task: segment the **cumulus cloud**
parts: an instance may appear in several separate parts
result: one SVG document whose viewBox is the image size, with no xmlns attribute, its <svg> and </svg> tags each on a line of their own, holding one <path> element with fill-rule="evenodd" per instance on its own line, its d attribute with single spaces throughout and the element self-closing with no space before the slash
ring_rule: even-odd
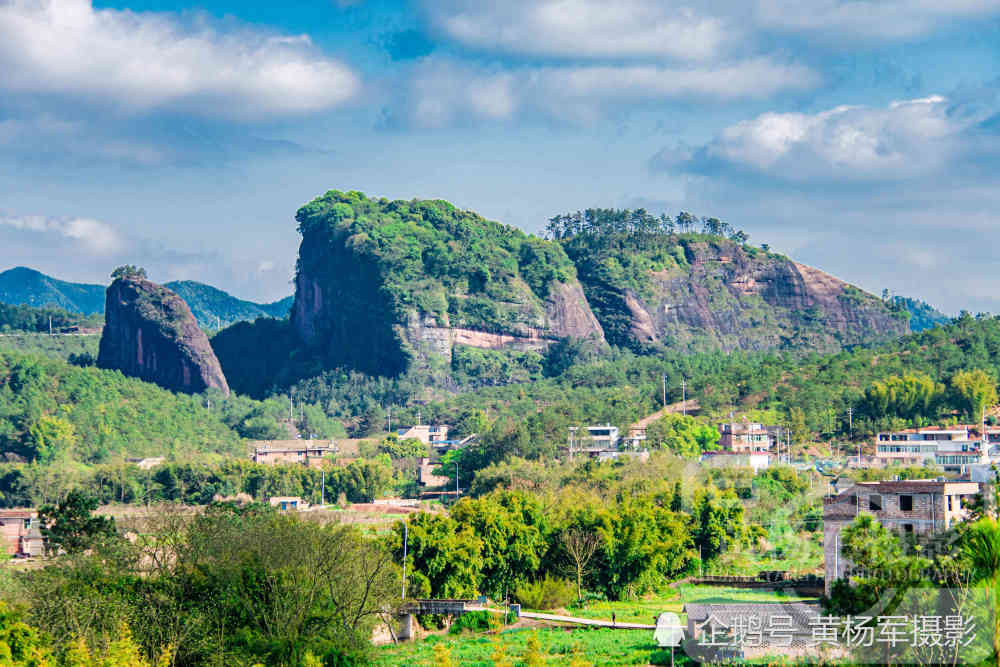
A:
<svg viewBox="0 0 1000 667">
<path fill-rule="evenodd" d="M 502 3 L 485 0 L 423 0 L 423 10 L 430 24 L 441 36 L 476 50 L 522 55 L 579 58 L 669 58 L 686 61 L 713 59 L 731 50 L 753 44 L 766 33 L 779 32 L 823 37 L 834 45 L 849 46 L 864 40 L 892 40 L 924 35 L 948 19 L 976 19 L 1000 12 L 1000 0 L 809 0 L 753 0 L 745 2 L 654 0 L 623 0 L 612 3 L 600 0 L 511 0 Z"/>
<path fill-rule="evenodd" d="M 247 28 L 221 32 L 202 20 L 186 23 L 171 14 L 95 9 L 90 0 L 0 0 L 0 90 L 7 94 L 57 95 L 132 112 L 159 110 L 192 112 L 209 116 L 244 118 L 313 112 L 338 106 L 356 95 L 360 86 L 358 76 L 346 65 L 316 53 L 307 36 L 274 36 Z"/>
<path fill-rule="evenodd" d="M 94 255 L 109 255 L 120 251 L 127 245 L 125 240 L 111 225 L 94 219 L 80 217 L 56 218 L 40 216 L 0 216 L 0 226 L 19 231 L 45 235 L 54 235 L 68 241 L 78 249 Z"/>
<path fill-rule="evenodd" d="M 723 17 L 717 17 L 690 6 L 659 0 L 622 0 L 612 3 L 601 0 L 510 0 L 506 2 L 486 2 L 479 0 L 425 0 L 423 9 L 432 26 L 445 37 L 476 49 L 542 56 L 579 57 L 669 57 L 684 60 L 698 60 L 715 56 L 732 29 Z"/>
<path fill-rule="evenodd" d="M 977 118 L 960 113 L 942 96 L 935 95 L 924 98 L 892 102 L 887 107 L 841 106 L 814 114 L 796 113 L 766 113 L 726 128 L 707 144 L 696 148 L 668 147 L 653 158 L 653 165 L 659 168 L 716 175 L 727 170 L 750 172 L 785 181 L 811 182 L 884 180 L 901 181 L 931 174 L 952 165 L 959 156 L 974 146 L 970 136 L 977 128 Z"/>
<path fill-rule="evenodd" d="M 639 64 L 623 66 L 589 65 L 506 68 L 474 65 L 449 59 L 430 57 L 422 60 L 416 67 L 396 107 L 405 110 L 406 120 L 419 126 L 438 127 L 466 119 L 502 121 L 524 111 L 536 111 L 553 118 L 583 123 L 595 120 L 608 110 L 626 104 L 646 104 L 666 100 L 692 100 L 712 102 L 766 97 L 779 92 L 811 88 L 819 82 L 819 76 L 807 67 L 760 58 L 728 64 L 690 67 L 669 67 Z"/>
</svg>

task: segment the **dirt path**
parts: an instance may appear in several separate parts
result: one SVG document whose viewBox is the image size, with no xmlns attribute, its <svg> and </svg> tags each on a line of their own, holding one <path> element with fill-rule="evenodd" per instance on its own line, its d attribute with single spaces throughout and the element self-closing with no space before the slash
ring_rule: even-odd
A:
<svg viewBox="0 0 1000 667">
<path fill-rule="evenodd" d="M 643 418 L 631 425 L 630 430 L 637 429 L 644 429 L 657 420 L 668 414 L 674 414 L 686 412 L 689 414 L 694 414 L 700 411 L 700 405 L 697 399 L 687 399 L 689 400 L 671 404 Z"/>
</svg>

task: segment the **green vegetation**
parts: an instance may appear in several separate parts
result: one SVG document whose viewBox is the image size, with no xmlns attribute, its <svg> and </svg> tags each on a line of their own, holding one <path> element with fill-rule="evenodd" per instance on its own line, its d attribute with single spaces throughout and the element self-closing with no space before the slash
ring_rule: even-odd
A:
<svg viewBox="0 0 1000 667">
<path fill-rule="evenodd" d="M 72 312 L 87 315 L 103 313 L 105 304 L 105 285 L 72 283 L 56 279 L 26 267 L 17 267 L 0 273 L 0 303 L 16 305 L 27 305 L 36 307 L 53 306 Z"/>
<path fill-rule="evenodd" d="M 562 629 L 546 628 L 535 630 L 525 628 L 505 631 L 498 636 L 432 636 L 423 641 L 382 647 L 374 652 L 374 666 L 389 667 L 403 664 L 418 666 L 442 665 L 439 655 L 448 655 L 451 664 L 472 667 L 492 667 L 505 664 L 525 664 L 531 648 L 532 638 L 537 637 L 538 646 L 536 650 L 544 665 L 581 667 L 592 665 L 670 665 L 670 650 L 658 648 L 652 638 L 652 630 L 579 629 L 569 633 Z M 693 664 L 678 650 L 674 663 L 679 666 Z"/>
<path fill-rule="evenodd" d="M 7 334 L 14 332 L 49 333 L 58 333 L 75 328 L 101 329 L 104 323 L 103 317 L 95 314 L 85 316 L 56 307 L 48 306 L 38 308 L 30 306 L 0 303 L 0 332 Z"/>
<path fill-rule="evenodd" d="M 80 366 L 93 366 L 96 362 L 100 339 L 100 335 L 74 335 L 52 336 L 46 334 L 26 333 L 0 335 L 0 350 L 8 350 L 21 353 L 47 357 L 64 361 Z"/>
<path fill-rule="evenodd" d="M 265 664 L 293 667 L 364 664 L 370 650 L 369 637 L 384 614 L 391 615 L 398 600 L 399 571 L 379 541 L 364 536 L 357 528 L 307 521 L 258 505 L 214 504 L 198 515 L 184 516 L 169 508 L 153 508 L 142 519 L 134 541 L 104 524 L 99 541 L 90 541 L 88 551 L 71 550 L 51 560 L 45 568 L 17 572 L 1 593 L 25 612 L 14 649 L 23 655 L 29 652 L 24 643 L 48 655 L 76 654 L 76 664 L 91 664 L 86 656 L 126 654 L 131 660 L 101 662 L 109 667 L 161 664 L 247 666 Z M 11 621 L 0 609 L 0 638 Z"/>
<path fill-rule="evenodd" d="M 242 321 L 251 322 L 263 316 L 277 319 L 286 319 L 292 304 L 292 297 L 288 297 L 272 303 L 261 304 L 239 299 L 215 287 L 194 281 L 172 281 L 164 285 L 183 299 L 191 310 L 201 328 L 208 330 L 217 331 Z"/>
<path fill-rule="evenodd" d="M 920 332 L 934 327 L 948 324 L 951 319 L 922 300 L 898 296 L 890 297 L 893 303 L 906 309 L 910 314 L 909 322 L 911 331 Z M 887 291 L 883 296 L 888 296 Z"/>
<path fill-rule="evenodd" d="M 76 367 L 59 361 L 0 350 L 0 450 L 29 461 L 45 463 L 62 457 L 80 463 L 104 462 L 114 453 L 124 451 L 136 456 L 175 455 L 214 452 L 235 454 L 241 451 L 240 436 L 234 429 L 236 423 L 225 423 L 237 415 L 207 410 L 203 398 L 178 395 L 112 371 Z M 244 407 L 243 402 L 236 399 L 232 407 Z"/>
<path fill-rule="evenodd" d="M 552 281 L 565 282 L 575 277 L 573 266 L 559 246 L 527 235 L 516 228 L 487 220 L 471 212 L 462 211 L 442 200 L 389 201 L 369 199 L 361 193 L 331 191 L 302 207 L 296 214 L 305 249 L 313 245 L 342 244 L 360 259 L 374 263 L 396 321 L 403 321 L 406 311 L 414 309 L 433 317 L 439 323 L 499 332 L 518 333 L 514 325 L 524 320 L 517 310 L 502 304 L 537 305 L 537 299 L 545 299 Z M 315 268 L 307 255 L 301 268 Z M 527 286 L 535 297 L 524 291 Z"/>
<path fill-rule="evenodd" d="M 385 456 L 356 460 L 343 467 L 329 467 L 325 471 L 296 464 L 280 465 L 255 464 L 247 460 L 235 459 L 214 461 L 200 456 L 198 462 L 169 462 L 146 471 L 118 456 L 105 463 L 85 466 L 62 460 L 48 465 L 16 464 L 0 464 L 0 507 L 38 506 L 49 502 L 61 502 L 76 490 L 84 490 L 104 504 L 117 503 L 144 504 L 162 502 L 177 502 L 189 505 L 207 505 L 217 497 L 233 497 L 243 493 L 261 502 L 273 496 L 301 497 L 309 503 L 320 504 L 324 489 L 327 502 L 342 498 L 349 502 L 369 502 L 390 492 L 405 492 L 413 483 L 409 477 L 395 472 Z"/>
</svg>

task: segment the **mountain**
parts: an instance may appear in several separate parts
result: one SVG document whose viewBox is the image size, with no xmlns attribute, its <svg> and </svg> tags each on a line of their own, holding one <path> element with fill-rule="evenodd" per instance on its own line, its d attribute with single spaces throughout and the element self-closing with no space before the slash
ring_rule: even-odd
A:
<svg viewBox="0 0 1000 667">
<path fill-rule="evenodd" d="M 55 306 L 70 312 L 87 315 L 103 314 L 105 302 L 105 286 L 63 281 L 29 268 L 18 267 L 0 273 L 0 302 L 12 305 L 27 305 L 36 307 Z M 292 296 L 270 303 L 263 304 L 242 300 L 214 287 L 194 281 L 173 281 L 164 285 L 184 299 L 190 307 L 199 325 L 208 330 L 223 328 L 240 321 L 252 321 L 260 317 L 287 318 L 293 302 Z"/>
<path fill-rule="evenodd" d="M 892 296 L 892 302 L 906 309 L 910 314 L 910 329 L 914 332 L 920 332 L 938 326 L 942 326 L 951 322 L 951 318 L 939 311 L 922 300 L 899 296 Z"/>
<path fill-rule="evenodd" d="M 745 243 L 746 235 L 715 219 L 707 219 L 702 232 L 690 231 L 694 217 L 683 213 L 676 222 L 666 217 L 655 218 L 643 211 L 592 209 L 582 213 L 558 216 L 550 221 L 549 234 L 557 238 L 574 264 L 587 298 L 611 343 L 639 350 L 661 347 L 690 351 L 747 349 L 798 348 L 827 351 L 909 332 L 907 312 L 826 273 L 783 256 Z"/>
<path fill-rule="evenodd" d="M 105 287 L 101 285 L 74 283 L 63 281 L 26 267 L 16 267 L 0 273 L 0 302 L 13 305 L 46 306 L 55 306 L 71 312 L 87 315 L 104 312 Z"/>
<path fill-rule="evenodd" d="M 171 281 L 164 285 L 186 301 L 201 328 L 212 330 L 219 330 L 241 321 L 253 321 L 260 317 L 287 318 L 294 298 L 290 296 L 272 303 L 261 304 L 239 299 L 217 288 L 195 281 Z"/>
<path fill-rule="evenodd" d="M 167 288 L 154 283 L 137 274 L 129 274 L 116 279 L 107 289 L 104 327 L 97 363 L 100 368 L 118 370 L 124 374 L 157 384 L 164 388 L 187 393 L 199 393 L 209 388 L 219 389 L 225 396 L 230 393 L 226 379 L 204 332 L 198 325 L 184 300 Z"/>
<path fill-rule="evenodd" d="M 493 349 L 545 351 L 552 343 L 570 337 L 604 346 L 604 333 L 588 304 L 571 262 L 558 244 L 531 236 L 516 228 L 491 221 L 440 200 L 393 201 L 367 198 L 362 193 L 331 191 L 300 208 L 296 217 L 302 235 L 291 323 L 300 340 L 326 367 L 347 366 L 370 374 L 399 375 L 415 365 L 430 364 L 435 356 L 450 361 L 454 345 Z"/>
</svg>

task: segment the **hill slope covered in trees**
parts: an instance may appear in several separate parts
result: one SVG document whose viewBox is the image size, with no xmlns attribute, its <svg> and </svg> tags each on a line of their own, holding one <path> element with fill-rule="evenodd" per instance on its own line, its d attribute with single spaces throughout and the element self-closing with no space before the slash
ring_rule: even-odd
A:
<svg viewBox="0 0 1000 667">
<path fill-rule="evenodd" d="M 27 267 L 16 267 L 0 273 L 0 302 L 13 305 L 46 306 L 55 306 L 71 312 L 87 315 L 104 312 L 104 285 L 73 283 L 57 279 Z"/>
<path fill-rule="evenodd" d="M 591 209 L 550 219 L 547 234 L 561 243 L 576 266 L 583 288 L 611 343 L 639 350 L 647 346 L 664 346 L 682 350 L 800 348 L 831 352 L 844 346 L 908 333 L 908 312 L 812 267 L 795 262 L 766 248 L 749 246 L 747 234 L 715 218 L 698 219 L 688 213 L 656 217 L 642 210 Z"/>
</svg>

